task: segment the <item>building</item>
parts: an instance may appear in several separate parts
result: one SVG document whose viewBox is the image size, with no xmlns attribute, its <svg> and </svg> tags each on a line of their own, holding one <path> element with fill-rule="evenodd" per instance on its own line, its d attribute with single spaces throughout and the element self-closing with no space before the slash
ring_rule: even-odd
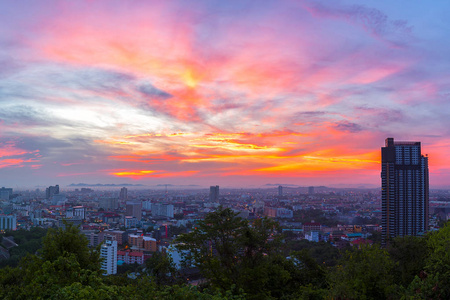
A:
<svg viewBox="0 0 450 300">
<path fill-rule="evenodd" d="M 218 185 L 216 186 L 210 186 L 209 202 L 219 202 L 219 187 Z"/>
<path fill-rule="evenodd" d="M 159 204 L 153 203 L 151 206 L 152 216 L 163 216 L 169 218 L 173 218 L 174 216 L 174 206 L 170 204 Z"/>
<path fill-rule="evenodd" d="M 283 187 L 282 186 L 278 186 L 278 196 L 281 197 L 283 196 Z"/>
<path fill-rule="evenodd" d="M 126 205 L 126 216 L 130 216 L 134 217 L 139 221 L 141 220 L 142 216 L 142 203 L 140 202 L 127 202 Z"/>
<path fill-rule="evenodd" d="M 312 231 L 305 233 L 305 239 L 311 242 L 319 242 L 320 240 L 320 232 L 318 231 Z"/>
<path fill-rule="evenodd" d="M 122 245 L 124 243 L 128 241 L 128 235 L 126 231 L 110 230 L 105 230 L 103 233 L 107 235 L 113 236 L 115 241 L 117 241 L 118 245 Z"/>
<path fill-rule="evenodd" d="M 123 220 L 123 221 L 125 228 L 136 228 L 139 222 L 138 221 L 136 217 L 129 216 L 125 216 Z"/>
<path fill-rule="evenodd" d="M 304 232 L 315 231 L 321 231 L 322 229 L 322 225 L 319 223 L 317 223 L 313 221 L 311 222 L 307 222 L 303 224 L 303 230 Z"/>
<path fill-rule="evenodd" d="M 86 213 L 86 208 L 82 206 L 74 206 L 73 209 L 73 216 L 76 218 L 81 219 L 85 219 Z"/>
<path fill-rule="evenodd" d="M 147 236 L 143 236 L 134 234 L 130 234 L 128 237 L 128 242 L 132 249 L 136 249 L 141 250 L 155 252 L 157 251 L 157 243 L 156 239 Z"/>
<path fill-rule="evenodd" d="M 102 273 L 105 275 L 117 274 L 117 243 L 112 236 L 108 236 L 105 240 L 101 247 L 100 253 L 100 257 L 102 260 L 101 264 L 101 268 L 104 272 Z"/>
<path fill-rule="evenodd" d="M 292 218 L 293 216 L 293 211 L 289 209 L 283 208 L 271 207 L 265 206 L 264 209 L 264 215 L 268 217 L 277 218 Z"/>
<path fill-rule="evenodd" d="M 310 186 L 309 188 L 308 186 L 308 193 L 309 195 L 313 195 L 315 193 L 315 189 L 314 186 Z"/>
<path fill-rule="evenodd" d="M 122 262 L 125 264 L 132 264 L 136 263 L 139 264 L 143 264 L 145 259 L 144 258 L 144 253 L 139 251 L 133 251 L 127 250 L 125 251 L 118 251 L 117 256 L 117 260 Z"/>
<path fill-rule="evenodd" d="M 53 197 L 53 195 L 55 195 L 59 194 L 59 185 L 54 185 L 56 186 L 50 186 L 47 188 L 46 189 L 46 199 L 49 199 Z"/>
<path fill-rule="evenodd" d="M 9 200 L 13 193 L 13 189 L 11 188 L 7 188 L 4 187 L 0 188 L 0 200 Z"/>
<path fill-rule="evenodd" d="M 16 230 L 17 228 L 17 220 L 15 215 L 0 215 L 0 230 Z"/>
<path fill-rule="evenodd" d="M 418 235 L 426 231 L 429 223 L 429 186 L 428 157 L 421 155 L 421 142 L 394 142 L 394 138 L 387 138 L 385 141 L 385 147 L 381 147 L 382 163 L 381 177 L 382 185 L 382 244 L 397 236 L 414 235 Z"/>
<path fill-rule="evenodd" d="M 152 210 L 152 202 L 148 200 L 147 201 L 143 201 L 142 204 L 142 209 L 145 210 Z"/>
<path fill-rule="evenodd" d="M 113 211 L 117 209 L 118 207 L 118 199 L 113 197 L 104 197 L 99 199 L 99 208 L 101 208 L 107 211 Z"/>
<path fill-rule="evenodd" d="M 122 201 L 126 201 L 128 199 L 127 192 L 127 188 L 123 187 L 124 188 L 121 188 L 119 196 L 119 199 Z"/>
</svg>

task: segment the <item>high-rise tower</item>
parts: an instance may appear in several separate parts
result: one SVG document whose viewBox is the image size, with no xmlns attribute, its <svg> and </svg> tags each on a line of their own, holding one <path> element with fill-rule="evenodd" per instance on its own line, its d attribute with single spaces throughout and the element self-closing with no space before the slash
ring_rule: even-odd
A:
<svg viewBox="0 0 450 300">
<path fill-rule="evenodd" d="M 106 275 L 116 274 L 117 272 L 117 241 L 111 236 L 107 236 L 104 242 L 101 247 L 100 252 L 100 257 L 102 258 L 101 269 L 103 270 L 103 274 Z"/>
<path fill-rule="evenodd" d="M 127 193 L 127 189 L 128 188 L 125 187 L 121 188 L 119 196 L 119 199 L 122 201 L 126 201 L 128 198 Z"/>
<path fill-rule="evenodd" d="M 219 187 L 218 185 L 216 186 L 210 186 L 209 202 L 219 202 Z"/>
<path fill-rule="evenodd" d="M 426 231 L 428 227 L 429 195 L 429 186 L 428 157 L 421 155 L 421 146 L 420 142 L 394 142 L 394 138 L 387 138 L 385 142 L 385 147 L 381 147 L 382 161 L 382 168 L 381 172 L 382 186 L 382 244 L 397 236 L 413 235 L 417 235 Z"/>
</svg>

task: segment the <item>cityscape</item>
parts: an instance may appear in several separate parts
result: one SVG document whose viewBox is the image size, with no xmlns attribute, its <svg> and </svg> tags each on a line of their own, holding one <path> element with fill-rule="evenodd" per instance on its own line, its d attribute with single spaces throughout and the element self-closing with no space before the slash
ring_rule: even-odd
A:
<svg viewBox="0 0 450 300">
<path fill-rule="evenodd" d="M 88 1 L 43 0 L 26 2 L 0 2 L 0 226 L 0 299 L 450 299 L 450 118 L 448 74 L 449 4 L 444 1 L 396 3 L 381 1 L 366 4 L 356 0 L 322 1 L 308 0 Z"/>
</svg>

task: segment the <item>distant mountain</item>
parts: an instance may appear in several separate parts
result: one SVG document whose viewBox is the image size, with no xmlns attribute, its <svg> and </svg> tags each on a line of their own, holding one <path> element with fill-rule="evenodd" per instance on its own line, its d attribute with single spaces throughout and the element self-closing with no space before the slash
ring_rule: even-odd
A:
<svg viewBox="0 0 450 300">
<path fill-rule="evenodd" d="M 96 184 L 78 183 L 73 183 L 67 186 L 74 187 L 118 187 L 137 186 L 146 186 L 142 184 L 129 184 L 125 183 L 119 184 L 102 184 L 98 183 Z"/>
</svg>

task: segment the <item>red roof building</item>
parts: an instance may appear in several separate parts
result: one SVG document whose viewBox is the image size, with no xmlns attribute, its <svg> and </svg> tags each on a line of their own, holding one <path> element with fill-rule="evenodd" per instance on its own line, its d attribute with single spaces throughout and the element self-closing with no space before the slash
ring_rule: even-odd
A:
<svg viewBox="0 0 450 300">
<path fill-rule="evenodd" d="M 127 250 L 125 251 L 117 251 L 117 260 L 123 261 L 126 264 L 135 264 L 133 263 L 143 264 L 145 260 L 144 257 L 144 253 L 139 251 L 133 251 Z"/>
</svg>

